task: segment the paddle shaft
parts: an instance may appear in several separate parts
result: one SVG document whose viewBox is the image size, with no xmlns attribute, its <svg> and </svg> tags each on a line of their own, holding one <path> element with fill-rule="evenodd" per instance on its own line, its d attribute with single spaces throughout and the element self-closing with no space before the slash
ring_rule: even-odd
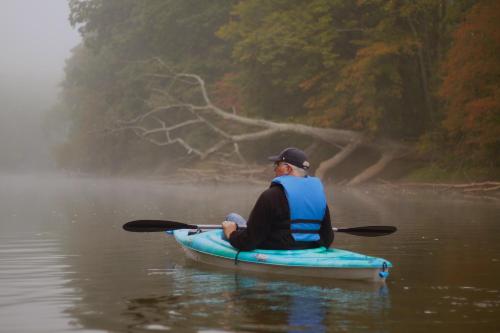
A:
<svg viewBox="0 0 500 333">
<path fill-rule="evenodd" d="M 196 225 L 197 229 L 207 230 L 222 229 L 222 226 L 220 225 L 208 225 L 198 224 L 200 225 Z M 343 229 L 336 228 L 332 228 L 334 232 L 342 232 Z M 238 226 L 238 230 L 243 230 L 247 228 Z"/>
<path fill-rule="evenodd" d="M 125 230 L 133 232 L 153 232 L 170 231 L 182 229 L 196 229 L 205 230 L 222 229 L 222 225 L 195 225 L 172 221 L 156 220 L 137 220 L 126 223 L 123 227 Z M 342 228 L 333 228 L 333 232 L 342 232 L 354 235 L 366 237 L 372 237 L 389 235 L 397 230 L 395 226 L 362 226 L 364 227 Z M 238 227 L 241 231 L 245 227 Z"/>
<path fill-rule="evenodd" d="M 188 228 L 191 229 L 212 230 L 218 229 L 222 229 L 222 226 L 220 225 L 207 225 L 199 224 L 201 225 L 196 225 L 197 228 Z M 332 230 L 335 232 L 350 232 L 352 228 L 337 228 L 333 227 Z M 238 230 L 243 230 L 247 228 L 238 226 Z"/>
</svg>

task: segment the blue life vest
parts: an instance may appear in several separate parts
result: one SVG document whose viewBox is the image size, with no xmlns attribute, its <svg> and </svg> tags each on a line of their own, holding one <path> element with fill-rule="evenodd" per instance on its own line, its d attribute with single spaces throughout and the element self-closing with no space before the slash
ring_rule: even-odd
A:
<svg viewBox="0 0 500 333">
<path fill-rule="evenodd" d="M 297 241 L 304 242 L 315 242 L 320 240 L 319 231 L 321 227 L 321 223 L 325 214 L 327 203 L 322 183 L 318 178 L 309 176 L 303 177 L 299 177 L 286 175 L 274 178 L 271 183 L 279 184 L 284 188 L 290 211 L 290 228 L 292 233 L 292 237 Z"/>
</svg>

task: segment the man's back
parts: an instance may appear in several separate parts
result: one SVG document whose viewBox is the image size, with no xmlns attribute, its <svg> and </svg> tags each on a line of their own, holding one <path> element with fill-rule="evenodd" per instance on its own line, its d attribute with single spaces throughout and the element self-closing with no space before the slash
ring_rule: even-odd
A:
<svg viewBox="0 0 500 333">
<path fill-rule="evenodd" d="M 235 221 L 224 221 L 222 225 L 225 235 L 229 240 L 232 246 L 240 250 L 247 251 L 258 248 L 265 249 L 297 249 L 312 248 L 322 246 L 329 247 L 334 238 L 329 211 L 322 183 L 318 178 L 308 176 L 307 171 L 310 165 L 306 155 L 302 150 L 291 147 L 283 150 L 277 155 L 267 158 L 274 163 L 274 171 L 275 175 L 270 188 L 262 193 L 256 203 L 251 213 L 245 230 L 237 230 Z"/>
<path fill-rule="evenodd" d="M 258 199 L 249 217 L 246 231 L 237 231 L 232 234 L 229 240 L 232 246 L 241 250 L 252 250 L 256 248 L 267 249 L 300 249 L 324 246 L 329 246 L 333 240 L 333 234 L 328 206 L 321 223 L 320 235 L 322 239 L 318 242 L 312 242 L 304 243 L 296 242 L 292 236 L 290 229 L 290 212 L 289 205 L 283 187 L 277 184 L 272 184 L 270 188 L 263 192 Z"/>
</svg>

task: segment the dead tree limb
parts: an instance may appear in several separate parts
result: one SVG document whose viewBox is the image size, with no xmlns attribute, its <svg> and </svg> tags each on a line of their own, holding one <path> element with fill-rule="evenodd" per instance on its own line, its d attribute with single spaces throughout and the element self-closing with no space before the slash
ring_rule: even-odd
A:
<svg viewBox="0 0 500 333">
<path fill-rule="evenodd" d="M 356 141 L 350 143 L 341 149 L 341 151 L 336 154 L 331 158 L 321 162 L 316 170 L 316 176 L 322 179 L 324 179 L 327 171 L 333 168 L 339 164 L 343 161 L 348 157 L 361 145 L 361 141 Z"/>
<path fill-rule="evenodd" d="M 396 186 L 411 187 L 430 188 L 442 190 L 450 190 L 466 192 L 485 192 L 496 191 L 500 190 L 500 182 L 490 181 L 484 181 L 486 182 L 463 183 L 459 184 L 447 183 L 413 183 L 409 182 L 403 183 L 397 183 L 393 185 L 397 185 Z"/>
<path fill-rule="evenodd" d="M 164 74 L 149 74 L 153 79 L 169 80 L 169 84 L 162 89 L 156 89 L 168 102 L 130 120 L 118 122 L 115 130 L 131 130 L 139 137 L 157 145 L 170 145 L 176 143 L 181 145 L 189 154 L 193 153 L 202 159 L 220 151 L 231 143 L 234 152 L 241 162 L 245 161 L 239 150 L 238 143 L 252 141 L 268 137 L 280 133 L 293 133 L 303 135 L 342 149 L 336 155 L 320 163 L 316 173 L 320 178 L 324 178 L 327 172 L 349 157 L 360 146 L 373 148 L 380 152 L 381 156 L 380 160 L 353 178 L 348 184 L 352 185 L 361 183 L 373 177 L 384 169 L 387 164 L 397 156 L 397 151 L 401 150 L 401 146 L 395 149 L 397 145 L 392 141 L 388 146 L 387 141 L 366 140 L 362 133 L 354 131 L 330 128 L 321 128 L 295 123 L 281 123 L 258 118 L 251 118 L 226 111 L 213 104 L 208 94 L 205 81 L 198 75 L 187 73 L 169 73 Z M 204 126 L 221 138 L 216 143 L 205 149 L 196 148 L 178 135 L 174 134 L 178 130 L 190 126 Z M 181 98 L 174 98 L 171 90 L 179 83 L 185 84 L 198 93 L 199 102 L 195 103 L 184 102 Z M 212 121 L 213 117 L 236 124 L 246 125 L 255 128 L 243 133 L 234 134 Z M 177 111 L 183 110 L 187 118 L 174 124 L 167 125 L 166 121 L 160 120 L 160 114 Z M 149 130 L 144 123 L 152 120 L 160 125 Z M 164 132 L 165 134 L 162 140 L 152 136 Z"/>
<path fill-rule="evenodd" d="M 392 151 L 387 151 L 389 152 L 384 152 L 378 161 L 363 171 L 348 182 L 347 185 L 357 185 L 362 183 L 372 178 L 376 175 L 380 173 L 391 161 L 395 159 L 396 154 Z"/>
</svg>

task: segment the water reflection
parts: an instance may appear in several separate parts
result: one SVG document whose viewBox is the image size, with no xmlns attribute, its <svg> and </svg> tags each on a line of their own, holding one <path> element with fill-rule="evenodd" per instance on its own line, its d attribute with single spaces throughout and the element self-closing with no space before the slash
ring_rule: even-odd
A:
<svg viewBox="0 0 500 333">
<path fill-rule="evenodd" d="M 318 280 L 313 283 L 283 280 L 269 277 L 259 278 L 235 273 L 228 274 L 185 268 L 164 271 L 169 292 L 161 296 L 131 298 L 126 301 L 127 307 L 123 314 L 129 320 L 128 329 L 147 329 L 152 325 L 158 328 L 178 330 L 189 327 L 200 330 L 209 329 L 222 329 L 226 331 L 307 332 L 326 332 L 335 327 L 336 330 L 349 330 L 358 319 L 364 317 L 368 325 L 373 325 L 373 318 L 382 318 L 390 307 L 390 299 L 387 286 L 357 283 L 322 283 Z"/>
<path fill-rule="evenodd" d="M 262 186 L 171 186 L 156 182 L 0 176 L 0 332 L 123 332 L 171 331 L 176 332 L 305 332 L 309 331 L 404 332 L 497 332 L 500 309 L 500 241 L 500 205 L 419 194 L 404 197 L 388 193 L 376 193 L 369 189 L 348 190 L 328 188 L 335 224 L 342 226 L 385 224 L 398 226 L 399 232 L 387 237 L 364 238 L 345 235 L 336 237 L 334 246 L 388 259 L 395 264 L 387 283 L 390 290 L 367 284 L 341 283 L 337 281 L 287 279 L 231 273 L 191 264 L 173 239 L 157 233 L 141 234 L 124 232 L 121 227 L 124 222 L 138 218 L 169 219 L 195 223 L 216 223 L 229 211 L 249 212 Z"/>
<path fill-rule="evenodd" d="M 0 236 L 0 332 L 21 333 L 32 331 L 45 332 L 51 332 L 64 331 L 70 319 L 66 316 L 59 316 L 62 304 L 72 303 L 74 299 L 71 289 L 63 285 L 71 273 L 68 265 L 62 263 L 67 255 L 60 254 L 60 244 L 57 239 L 49 238 L 45 235 L 29 235 L 22 233 L 12 237 Z M 52 327 L 46 331 L 45 326 Z"/>
</svg>

